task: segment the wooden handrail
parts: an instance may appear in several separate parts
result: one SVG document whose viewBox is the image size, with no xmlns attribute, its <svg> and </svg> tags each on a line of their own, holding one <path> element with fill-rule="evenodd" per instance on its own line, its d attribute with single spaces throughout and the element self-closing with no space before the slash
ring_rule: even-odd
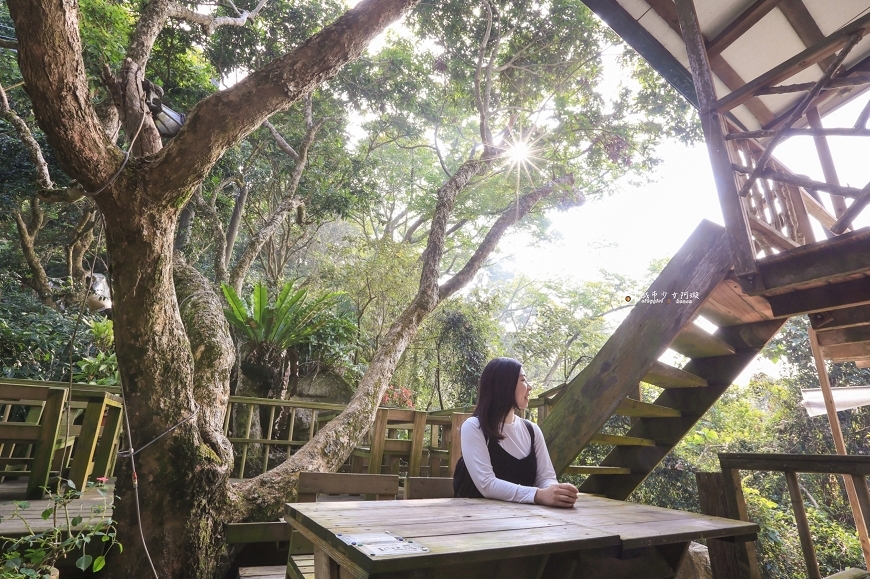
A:
<svg viewBox="0 0 870 579">
<path fill-rule="evenodd" d="M 870 473 L 870 456 L 837 455 L 762 454 L 756 453 L 719 453 L 719 460 L 722 471 L 722 482 L 728 514 L 732 518 L 748 521 L 747 511 L 740 481 L 740 470 L 781 472 L 785 475 L 808 575 L 812 579 L 822 579 L 813 544 L 811 532 L 801 493 L 798 473 L 827 474 L 849 476 L 854 484 L 861 507 L 861 514 L 866 524 L 870 525 L 870 492 L 866 478 Z M 758 567 L 753 549 L 748 549 L 744 546 L 738 556 L 748 563 L 751 578 L 757 577 Z"/>
</svg>

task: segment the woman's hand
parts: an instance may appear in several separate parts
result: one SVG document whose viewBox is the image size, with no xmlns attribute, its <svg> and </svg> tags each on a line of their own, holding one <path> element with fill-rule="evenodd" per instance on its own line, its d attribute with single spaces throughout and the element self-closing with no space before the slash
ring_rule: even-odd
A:
<svg viewBox="0 0 870 579">
<path fill-rule="evenodd" d="M 578 489 L 573 485 L 569 483 L 558 483 L 542 489 L 537 489 L 534 499 L 534 504 L 568 508 L 574 505 L 578 496 Z"/>
</svg>

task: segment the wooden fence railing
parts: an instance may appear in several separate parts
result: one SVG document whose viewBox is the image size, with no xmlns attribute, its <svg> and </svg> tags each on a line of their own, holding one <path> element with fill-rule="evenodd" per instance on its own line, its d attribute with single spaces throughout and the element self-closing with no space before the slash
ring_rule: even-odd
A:
<svg viewBox="0 0 870 579">
<path fill-rule="evenodd" d="M 785 475 L 809 579 L 822 579 L 812 539 L 812 535 L 802 497 L 799 473 L 841 475 L 852 479 L 856 488 L 864 519 L 870 525 L 870 494 L 866 478 L 870 473 L 870 456 L 722 453 L 719 457 L 722 473 L 697 473 L 701 510 L 705 514 L 749 521 L 748 515 L 741 484 L 740 471 L 781 472 Z M 707 540 L 714 579 L 735 578 L 759 579 L 760 573 L 754 543 L 736 541 L 731 543 L 715 540 Z"/>
</svg>

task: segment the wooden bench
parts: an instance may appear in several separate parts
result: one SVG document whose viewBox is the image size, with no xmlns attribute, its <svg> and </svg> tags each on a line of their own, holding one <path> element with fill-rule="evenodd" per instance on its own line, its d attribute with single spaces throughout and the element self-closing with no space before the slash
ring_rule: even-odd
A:
<svg viewBox="0 0 870 579">
<path fill-rule="evenodd" d="M 0 465 L 13 476 L 29 476 L 26 494 L 26 499 L 40 499 L 44 493 L 43 487 L 48 485 L 51 465 L 59 433 L 61 417 L 66 399 L 66 390 L 59 388 L 23 385 L 0 384 L 0 404 L 5 404 L 4 419 L 0 424 Z M 24 422 L 8 422 L 12 406 L 24 406 L 27 410 Z M 16 445 L 32 445 L 31 451 L 15 452 Z M 9 472 L 9 466 L 21 468 Z"/>
<path fill-rule="evenodd" d="M 442 477 L 406 477 L 404 488 L 404 499 L 411 499 L 452 498 L 454 498 L 453 479 Z"/>
<path fill-rule="evenodd" d="M 291 528 L 284 520 L 275 522 L 230 524 L 227 528 L 227 543 L 289 542 L 288 562 L 286 566 L 274 566 L 240 567 L 238 577 L 264 579 L 314 579 L 313 547 L 310 542 L 296 532 L 291 532 Z M 355 497 L 370 497 L 379 500 L 394 500 L 398 494 L 399 488 L 398 476 L 392 475 L 377 475 L 346 473 L 320 473 L 300 472 L 297 487 L 297 502 L 317 502 L 319 495 L 322 500 L 344 500 Z"/>
</svg>

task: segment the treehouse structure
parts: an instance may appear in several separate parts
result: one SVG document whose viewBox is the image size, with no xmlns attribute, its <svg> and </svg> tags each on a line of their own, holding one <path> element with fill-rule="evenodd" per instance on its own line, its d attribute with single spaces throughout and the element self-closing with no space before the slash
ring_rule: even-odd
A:
<svg viewBox="0 0 870 579">
<path fill-rule="evenodd" d="M 582 0 L 669 81 L 699 111 L 725 225 L 701 224 L 587 368 L 569 383 L 544 395 L 540 402 L 543 429 L 557 471 L 589 475 L 580 490 L 624 500 L 707 411 L 790 317 L 808 315 L 812 326 L 810 336 L 839 452 L 845 454 L 823 360 L 870 366 L 870 228 L 853 231 L 851 223 L 870 201 L 870 183 L 861 189 L 841 184 L 827 138 L 848 135 L 866 147 L 870 102 L 849 127 L 824 127 L 824 116 L 870 89 L 870 0 Z M 775 157 L 777 144 L 793 138 L 805 139 L 817 152 L 825 179 L 821 182 L 793 172 Z M 847 489 L 866 558 L 870 559 L 865 520 L 870 516 L 870 496 L 863 478 L 857 486 L 846 476 Z M 668 348 L 691 359 L 681 370 L 658 361 Z M 641 381 L 662 389 L 653 402 L 641 402 L 638 387 Z M 631 417 L 630 424 L 618 433 L 610 426 L 614 415 Z M 740 576 L 758 576 L 744 550 Z M 696 323 L 700 317 L 718 328 L 711 334 Z"/>
</svg>

